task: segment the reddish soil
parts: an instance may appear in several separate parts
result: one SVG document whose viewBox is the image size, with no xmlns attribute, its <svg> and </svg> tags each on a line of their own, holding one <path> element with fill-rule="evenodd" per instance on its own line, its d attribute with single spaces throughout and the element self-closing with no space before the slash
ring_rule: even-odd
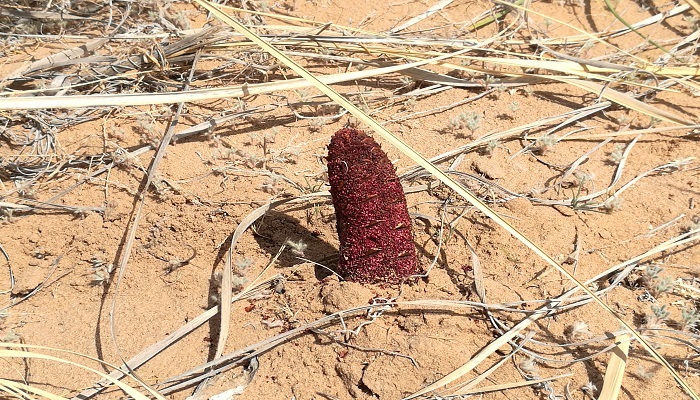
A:
<svg viewBox="0 0 700 400">
<path fill-rule="evenodd" d="M 103 213 L 38 212 L 4 217 L 0 228 L 0 244 L 10 259 L 0 272 L 4 305 L 13 304 L 43 283 L 35 294 L 4 311 L 0 332 L 3 340 L 82 353 L 117 366 L 218 303 L 219 289 L 215 274 L 223 269 L 228 237 L 248 214 L 268 201 L 327 189 L 324 156 L 331 135 L 350 121 L 347 116 L 313 127 L 313 120 L 297 118 L 287 107 L 219 126 L 211 136 L 199 135 L 171 144 L 158 170 L 156 187 L 147 193 L 129 262 L 117 290 L 117 270 L 105 284 L 93 282 L 95 260 L 117 265 L 124 252 L 124 239 L 137 205 L 137 193 L 154 154 L 153 150 L 82 184 L 59 200 L 64 204 L 105 208 Z M 401 287 L 343 282 L 287 248 L 265 274 L 285 276 L 284 290 L 233 304 L 225 355 L 342 310 L 365 305 L 377 299 L 479 301 L 474 285 L 475 264 L 467 242 L 475 249 L 488 303 L 544 300 L 558 295 L 574 285 L 487 217 L 442 186 L 406 195 L 421 269 L 427 270 L 436 255 L 442 215 L 454 226 L 445 229 L 436 262 L 427 277 Z M 499 334 L 480 308 L 408 305 L 387 311 L 371 321 L 364 312 L 322 328 L 323 332 L 306 331 L 258 356 L 259 368 L 240 398 L 261 399 L 401 399 L 461 367 Z M 575 210 L 569 205 L 541 205 L 466 181 L 485 199 L 499 198 L 493 209 L 583 281 L 688 230 L 699 217 L 700 179 L 696 161 L 672 173 L 653 174 L 634 183 L 609 212 Z M 481 89 L 453 89 L 422 98 L 409 106 L 396 105 L 374 110 L 373 117 L 428 159 L 484 136 L 595 103 L 597 96 L 563 83 L 548 83 L 494 93 L 468 104 L 398 121 L 402 115 L 437 109 L 479 93 Z M 468 152 L 456 169 L 536 199 L 567 199 L 607 188 L 616 170 L 609 155 L 634 138 L 621 135 L 591 154 L 576 172 L 591 178 L 579 189 L 573 176 L 555 188 L 562 169 L 602 142 L 602 137 L 560 142 L 540 153 L 523 151 L 528 139 L 503 141 L 489 153 L 479 150 Z M 332 204 L 327 199 L 271 210 L 243 235 L 234 251 L 236 289 L 251 283 L 286 242 L 304 242 L 303 257 L 332 268 L 336 263 L 338 243 Z M 539 377 L 569 374 L 549 384 L 556 395 L 587 398 L 580 388 L 590 382 L 601 389 L 611 352 L 573 363 L 566 361 L 598 353 L 614 342 L 609 339 L 573 348 L 556 347 L 571 341 L 570 327 L 579 320 L 589 326 L 580 338 L 598 337 L 618 329 L 618 323 L 593 302 L 538 322 L 530 327 L 537 342 L 528 349 L 551 360 L 535 362 Z M 660 275 L 674 280 L 676 289 L 657 298 L 671 312 L 664 326 L 677 331 L 682 309 L 695 308 L 700 250 L 692 244 L 646 258 L 624 283 L 609 291 L 602 300 L 634 327 L 643 326 L 653 304 L 643 300 L 645 267 L 652 262 L 665 269 Z M 166 119 L 157 118 L 145 133 L 135 114 L 161 114 L 163 106 L 118 109 L 110 115 L 58 133 L 60 154 L 98 154 L 109 148 L 135 146 L 163 135 Z M 376 1 L 301 1 L 294 1 L 293 15 L 376 31 L 386 30 L 426 10 L 433 2 L 404 1 L 378 9 Z M 151 385 L 209 361 L 221 323 L 216 316 L 137 370 L 138 377 Z M 641 136 L 629 155 L 616 190 L 642 172 L 673 161 L 698 156 L 698 136 L 681 130 Z M 0 367 L 0 377 L 28 382 L 69 398 L 100 379 L 95 374 L 66 364 L 33 359 L 25 363 L 7 359 Z M 620 399 L 677 398 L 684 396 L 667 371 L 655 364 L 639 345 L 633 344 Z M 584 6 L 536 2 L 533 8 L 589 32 L 620 25 L 601 3 Z M 649 117 L 617 107 L 559 131 L 557 135 L 585 127 L 590 135 L 619 132 L 615 118 L 627 117 L 630 130 L 647 126 Z M 693 388 L 700 388 L 695 350 L 680 343 L 649 338 L 664 344 L 659 350 Z M 700 121 L 700 101 L 681 90 L 662 92 L 648 103 L 696 122 Z M 487 9 L 487 3 L 456 2 L 410 30 L 440 27 Z M 187 104 L 180 129 L 237 106 L 237 99 Z M 90 171 L 75 169 L 35 186 L 33 197 L 45 201 L 84 177 Z M 525 381 L 519 370 L 528 357 L 522 351 L 479 385 L 484 386 Z M 30 54 L 35 59 L 76 45 L 74 41 L 8 54 L 0 77 L 24 64 Z M 402 85 L 399 75 L 333 87 L 344 93 L 367 89 L 385 95 Z M 659 40 L 690 34 L 690 23 L 678 16 L 671 23 L 656 25 L 641 31 Z M 460 136 L 448 130 L 449 120 L 471 110 L 483 116 L 478 129 Z M 213 379 L 208 394 L 224 391 L 246 382 L 242 366 Z M 526 387 L 486 394 L 485 398 L 546 399 L 544 388 Z M 372 132 L 401 174 L 413 168 L 412 162 Z M 628 21 L 639 21 L 654 13 L 624 0 L 619 5 Z M 513 349 L 505 345 L 460 381 L 479 375 Z M 496 311 L 495 316 L 510 327 L 526 316 L 521 313 Z M 618 47 L 628 50 L 643 41 L 636 35 L 613 39 Z M 271 95 L 247 99 L 248 109 L 277 101 Z M 318 66 L 315 71 L 343 73 L 344 64 Z M 95 363 L 66 353 L 58 355 L 104 370 Z M 568 35 L 575 31 L 553 25 L 550 35 Z M 203 19 L 193 4 L 186 7 L 193 22 Z M 5 178 L 0 189 L 9 192 L 15 185 Z M 653 60 L 661 53 L 649 50 L 640 56 Z M 173 394 L 178 399 L 191 395 L 191 388 Z M 0 142 L 3 157 L 15 150 Z M 8 267 L 14 272 L 15 286 L 10 289 Z M 477 34 L 481 40 L 494 32 L 488 29 Z M 542 18 L 533 15 L 533 24 L 542 24 Z M 297 101 L 297 93 L 284 93 Z"/>
</svg>

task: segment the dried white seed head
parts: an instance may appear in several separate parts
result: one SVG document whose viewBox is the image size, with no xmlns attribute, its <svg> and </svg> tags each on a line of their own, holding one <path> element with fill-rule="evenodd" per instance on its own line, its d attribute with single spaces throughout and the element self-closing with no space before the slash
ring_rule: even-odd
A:
<svg viewBox="0 0 700 400">
<path fill-rule="evenodd" d="M 292 253 L 302 257 L 305 257 L 304 251 L 307 249 L 308 245 L 306 244 L 300 239 L 297 243 L 291 240 L 286 240 L 285 245 L 289 246 Z"/>
<path fill-rule="evenodd" d="M 519 363 L 519 367 L 525 375 L 531 378 L 534 378 L 539 376 L 537 371 L 537 367 L 535 358 L 531 356 L 527 359 L 524 360 Z"/>
<path fill-rule="evenodd" d="M 575 321 L 567 330 L 566 335 L 567 339 L 573 342 L 578 341 L 589 338 L 593 334 L 589 331 L 588 326 L 585 322 L 579 321 Z"/>
<path fill-rule="evenodd" d="M 589 381 L 588 383 L 581 387 L 581 390 L 585 393 L 591 396 L 594 396 L 596 391 L 597 391 L 597 387 L 591 382 Z"/>
</svg>

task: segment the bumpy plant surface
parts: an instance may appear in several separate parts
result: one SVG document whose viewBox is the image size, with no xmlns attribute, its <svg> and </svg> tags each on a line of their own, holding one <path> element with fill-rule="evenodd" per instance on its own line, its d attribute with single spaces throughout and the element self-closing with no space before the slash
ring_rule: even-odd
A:
<svg viewBox="0 0 700 400">
<path fill-rule="evenodd" d="M 411 220 L 408 213 L 405 196 L 394 167 L 385 153 L 373 139 L 362 131 L 346 128 L 335 133 L 328 147 L 328 174 L 332 197 L 337 219 L 337 230 L 340 242 L 338 269 L 340 274 L 348 280 L 365 283 L 376 283 L 380 282 L 397 283 L 418 272 L 418 264 L 412 236 Z"/>
</svg>

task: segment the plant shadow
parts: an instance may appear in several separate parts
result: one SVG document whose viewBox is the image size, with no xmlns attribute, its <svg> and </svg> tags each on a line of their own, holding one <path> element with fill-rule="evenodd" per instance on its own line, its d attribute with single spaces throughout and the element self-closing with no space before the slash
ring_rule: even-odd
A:
<svg viewBox="0 0 700 400">
<path fill-rule="evenodd" d="M 282 212 L 269 211 L 257 222 L 254 237 L 260 248 L 272 257 L 277 254 L 282 246 L 287 244 L 287 247 L 277 259 L 279 268 L 285 269 L 310 261 L 315 263 L 315 277 L 320 280 L 334 273 L 337 266 L 338 248 L 324 240 L 319 232 L 311 231 L 304 227 L 298 219 Z M 297 248 L 287 243 L 300 244 Z"/>
</svg>

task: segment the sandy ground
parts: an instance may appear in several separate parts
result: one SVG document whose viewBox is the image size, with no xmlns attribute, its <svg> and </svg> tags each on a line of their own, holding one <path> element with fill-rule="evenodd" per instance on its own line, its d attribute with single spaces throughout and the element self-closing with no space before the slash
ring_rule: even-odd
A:
<svg viewBox="0 0 700 400">
<path fill-rule="evenodd" d="M 56 348 L 91 355 L 117 366 L 218 303 L 219 285 L 215 275 L 222 270 L 228 237 L 246 216 L 269 201 L 325 189 L 324 158 L 331 135 L 351 121 L 348 116 L 317 123 L 281 108 L 218 126 L 210 136 L 201 135 L 171 144 L 159 169 L 155 188 L 147 193 L 131 256 L 117 292 L 116 271 L 103 282 L 94 282 L 95 265 L 117 264 L 123 253 L 125 233 L 137 207 L 137 194 L 153 151 L 80 185 L 59 200 L 65 204 L 104 207 L 104 213 L 41 212 L 5 217 L 0 225 L 0 243 L 10 259 L 1 270 L 3 304 L 19 303 L 3 310 L 0 335 L 6 341 Z M 427 277 L 399 287 L 345 282 L 313 263 L 333 266 L 338 246 L 333 207 L 325 200 L 271 210 L 243 235 L 234 252 L 235 290 L 252 282 L 288 241 L 304 243 L 303 260 L 288 247 L 265 273 L 285 276 L 283 288 L 233 304 L 225 355 L 340 311 L 397 297 L 402 301 L 433 299 L 479 301 L 474 285 L 475 267 L 479 267 L 488 303 L 544 300 L 559 294 L 573 284 L 456 194 L 439 186 L 407 196 L 420 263 L 425 270 L 436 260 Z M 499 334 L 483 311 L 474 307 L 407 305 L 371 317 L 362 312 L 314 331 L 306 330 L 256 357 L 259 367 L 251 381 L 240 366 L 214 379 L 206 393 L 216 393 L 247 383 L 242 399 L 400 399 L 462 366 Z M 538 205 L 465 179 L 485 200 L 498 199 L 493 209 L 583 281 L 688 230 L 699 215 L 700 179 L 696 163 L 672 172 L 655 174 L 636 181 L 607 212 L 575 210 L 569 205 Z M 492 93 L 466 105 L 426 113 L 479 93 L 478 89 L 451 89 L 405 104 L 376 108 L 372 116 L 424 156 L 430 158 L 491 132 L 498 132 L 595 103 L 596 96 L 563 83 L 551 83 Z M 513 192 L 541 199 L 567 199 L 605 189 L 617 169 L 610 156 L 634 138 L 620 135 L 592 153 L 575 175 L 561 182 L 562 169 L 598 145 L 604 138 L 560 142 L 539 153 L 523 150 L 531 141 L 510 139 L 490 150 L 467 152 L 455 168 Z M 559 345 L 603 336 L 619 328 L 616 322 L 593 302 L 531 325 L 534 341 L 527 349 L 542 357 L 533 364 L 522 350 L 479 385 L 483 386 L 524 381 L 523 373 L 543 377 L 566 375 L 548 384 L 554 395 L 588 398 L 582 388 L 590 382 L 600 390 L 611 352 L 599 353 L 614 342 L 609 338 L 570 348 Z M 111 142 L 125 148 L 162 136 L 166 118 L 157 118 L 164 106 L 117 109 L 108 116 L 57 133 L 59 154 L 98 154 Z M 608 291 L 602 300 L 634 327 L 643 326 L 653 304 L 646 299 L 645 270 L 651 262 L 664 268 L 661 276 L 696 289 L 700 252 L 692 244 L 646 259 L 623 283 Z M 294 15 L 377 31 L 389 29 L 426 9 L 431 4 L 411 1 L 396 2 L 380 10 L 375 1 L 298 1 L 286 3 Z M 216 316 L 137 370 L 138 377 L 153 385 L 210 360 L 221 323 Z M 653 167 L 699 155 L 697 137 L 680 131 L 642 136 L 632 148 L 616 189 Z M 0 377 L 27 382 L 70 397 L 98 380 L 94 374 L 69 365 L 35 359 L 23 363 L 7 359 L 0 366 Z M 640 346 L 633 344 L 620 399 L 682 398 L 683 394 L 666 371 L 655 364 Z M 602 4 L 536 3 L 535 9 L 591 32 L 615 23 Z M 591 127 L 595 135 L 648 126 L 649 117 L 619 108 L 592 116 L 559 132 Z M 676 370 L 695 388 L 700 388 L 695 349 L 653 337 Z M 696 122 L 700 116 L 700 101 L 686 92 L 665 92 L 648 102 Z M 695 309 L 694 296 L 676 291 L 658 296 L 657 305 L 665 304 L 670 315 L 663 326 L 678 330 L 682 309 Z M 460 14 L 485 7 L 486 3 L 457 2 L 412 28 L 417 31 L 460 21 Z M 237 108 L 237 99 L 187 104 L 181 121 L 183 127 L 199 122 L 199 117 Z M 387 95 L 405 84 L 398 75 L 333 87 L 344 93 L 362 91 Z M 1 76 L 26 61 L 70 46 L 56 42 L 8 54 Z M 46 200 L 85 176 L 86 169 L 60 174 L 51 184 L 37 185 L 33 198 Z M 485 394 L 484 398 L 547 399 L 545 387 L 527 387 Z M 690 24 L 680 18 L 644 31 L 660 39 L 690 31 Z M 448 130 L 449 120 L 472 110 L 483 116 L 475 132 Z M 414 164 L 375 134 L 401 175 Z M 475 377 L 513 350 L 505 345 L 458 382 Z M 635 22 L 653 14 L 633 2 L 619 1 L 627 19 Z M 516 312 L 495 312 L 497 319 L 510 327 L 526 316 Z M 249 110 L 278 100 L 271 94 L 246 100 Z M 329 63 L 312 67 L 323 73 L 341 72 L 346 65 Z M 201 26 L 202 12 L 186 5 L 193 28 Z M 631 48 L 642 39 L 629 35 L 614 42 L 622 48 Z M 573 339 L 570 328 L 581 321 L 588 325 Z M 60 355 L 103 370 L 94 363 L 65 353 Z M 0 141 L 3 157 L 17 150 Z M 192 393 L 190 387 L 172 395 L 181 399 Z M 551 35 L 567 35 L 569 28 L 558 28 Z M 8 265 L 17 283 L 10 289 Z M 452 227 L 440 233 L 441 218 Z M 5 178 L 3 191 L 13 187 L 13 182 Z M 539 304 L 529 303 L 515 308 L 532 309 Z M 274 94 L 298 99 L 299 93 Z M 38 287 L 38 291 L 24 301 L 17 302 Z M 603 278 L 594 289 L 610 284 Z M 412 185 L 428 184 L 428 180 L 415 180 Z"/>
</svg>

